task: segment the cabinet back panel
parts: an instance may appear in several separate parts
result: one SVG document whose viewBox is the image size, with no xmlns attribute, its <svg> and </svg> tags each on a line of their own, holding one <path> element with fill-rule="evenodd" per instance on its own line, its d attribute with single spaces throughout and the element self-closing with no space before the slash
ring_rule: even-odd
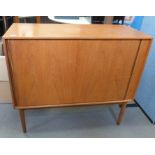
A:
<svg viewBox="0 0 155 155">
<path fill-rule="evenodd" d="M 24 106 L 31 106 L 67 104 L 102 102 L 111 101 L 123 100 L 128 87 L 129 81 L 134 65 L 140 42 L 139 40 L 8 40 L 9 56 L 13 72 L 13 84 L 15 92 L 16 104 L 17 107 Z"/>
</svg>

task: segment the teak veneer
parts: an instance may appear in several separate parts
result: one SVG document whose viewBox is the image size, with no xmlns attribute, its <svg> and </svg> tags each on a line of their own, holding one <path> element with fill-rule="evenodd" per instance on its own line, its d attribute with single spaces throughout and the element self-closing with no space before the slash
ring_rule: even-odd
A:
<svg viewBox="0 0 155 155">
<path fill-rule="evenodd" d="M 152 39 L 150 36 L 126 26 L 112 25 L 82 25 L 60 24 L 13 24 L 5 34 L 3 38 L 5 53 L 9 75 L 13 102 L 14 107 L 20 111 L 20 116 L 24 133 L 26 129 L 24 110 L 29 109 L 54 107 L 86 105 L 105 104 L 122 104 L 117 124 L 120 124 L 124 114 L 127 102 L 132 101 L 134 98 L 136 91 L 150 47 Z"/>
</svg>

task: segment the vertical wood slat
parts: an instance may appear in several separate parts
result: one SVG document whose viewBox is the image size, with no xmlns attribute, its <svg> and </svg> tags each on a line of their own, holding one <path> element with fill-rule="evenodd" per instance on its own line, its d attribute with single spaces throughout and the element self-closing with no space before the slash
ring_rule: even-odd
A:
<svg viewBox="0 0 155 155">
<path fill-rule="evenodd" d="M 20 23 L 18 22 L 20 21 L 18 16 L 15 16 L 14 18 L 14 22 L 16 23 Z"/>
<path fill-rule="evenodd" d="M 36 16 L 35 19 L 36 19 L 36 23 L 41 23 L 41 17 L 40 16 Z"/>
</svg>

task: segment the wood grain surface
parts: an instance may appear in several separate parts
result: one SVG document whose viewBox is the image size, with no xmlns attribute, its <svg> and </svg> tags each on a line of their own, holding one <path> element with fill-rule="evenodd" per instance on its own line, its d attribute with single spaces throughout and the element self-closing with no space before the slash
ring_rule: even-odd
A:
<svg viewBox="0 0 155 155">
<path fill-rule="evenodd" d="M 112 41 L 104 40 L 10 40 L 6 43 L 9 47 L 10 63 L 12 67 L 14 89 L 15 89 L 16 106 L 38 106 L 47 105 L 70 104 L 83 103 L 104 102 L 121 100 L 125 100 L 124 96 L 127 88 L 134 62 L 138 49 L 140 41 L 136 40 L 110 40 Z"/>
<path fill-rule="evenodd" d="M 128 26 L 117 25 L 103 24 L 91 24 L 87 25 L 69 24 L 30 24 L 18 23 L 14 23 L 5 34 L 2 38 L 9 39 L 151 39 L 151 36 L 147 35 Z"/>
</svg>

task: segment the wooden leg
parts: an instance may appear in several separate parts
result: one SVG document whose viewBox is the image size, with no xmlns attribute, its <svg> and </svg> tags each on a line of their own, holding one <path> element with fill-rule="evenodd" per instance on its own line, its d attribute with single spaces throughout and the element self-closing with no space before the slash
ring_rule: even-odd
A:
<svg viewBox="0 0 155 155">
<path fill-rule="evenodd" d="M 126 108 L 127 103 L 123 103 L 120 108 L 121 108 L 120 111 L 117 121 L 117 125 L 119 125 L 121 122 L 124 116 L 124 115 Z"/>
<path fill-rule="evenodd" d="M 26 125 L 25 118 L 25 114 L 23 109 L 21 109 L 20 111 L 19 109 L 20 118 L 22 126 L 23 132 L 26 133 Z"/>
</svg>

